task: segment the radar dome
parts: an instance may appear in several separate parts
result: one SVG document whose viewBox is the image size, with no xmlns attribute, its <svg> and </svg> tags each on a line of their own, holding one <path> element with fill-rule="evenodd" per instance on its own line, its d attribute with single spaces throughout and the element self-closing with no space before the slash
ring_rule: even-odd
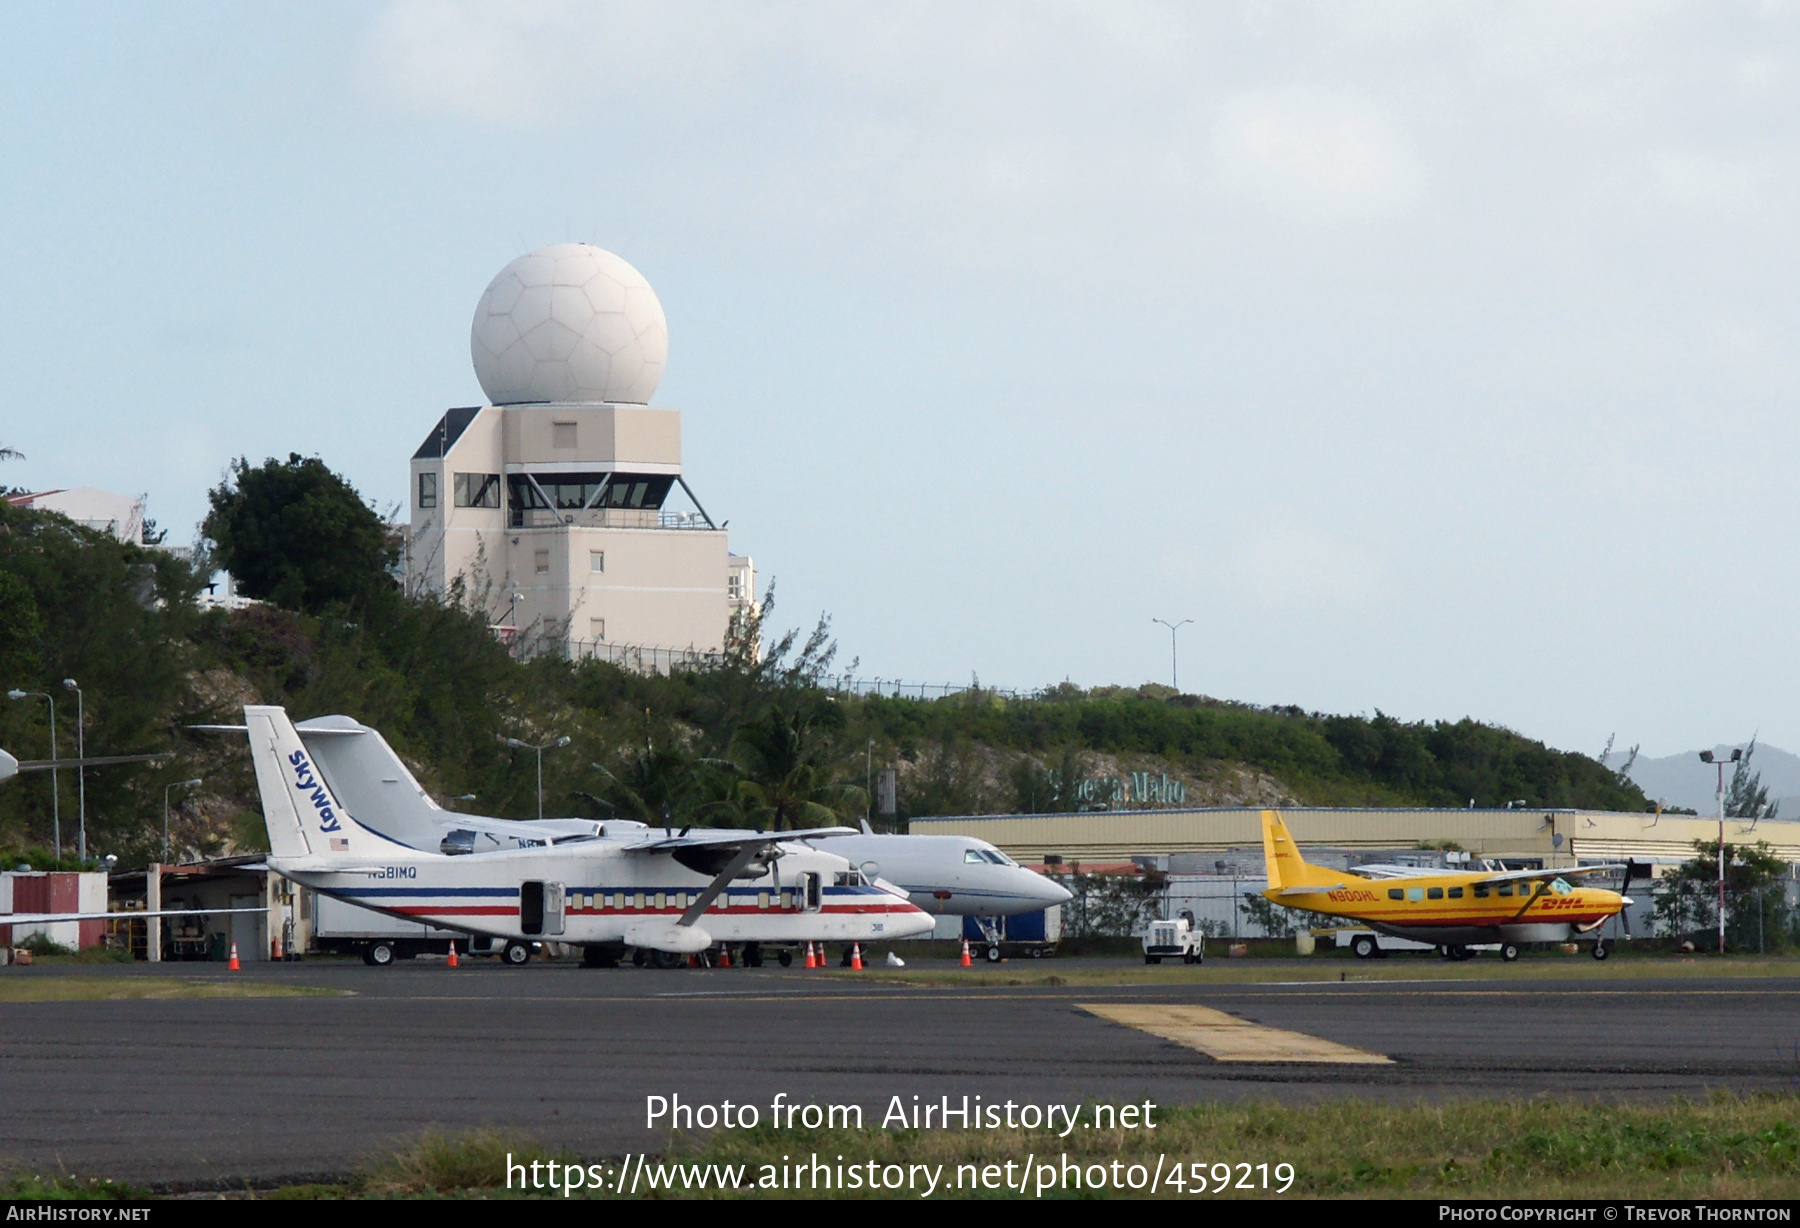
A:
<svg viewBox="0 0 1800 1228">
<path fill-rule="evenodd" d="M 471 329 L 471 355 L 479 382 L 492 405 L 543 402 L 614 402 L 648 404 L 667 363 L 667 323 L 657 295 L 637 269 L 615 254 L 586 244 L 573 243 L 546 246 L 511 261 L 490 283 L 477 305 Z"/>
</svg>

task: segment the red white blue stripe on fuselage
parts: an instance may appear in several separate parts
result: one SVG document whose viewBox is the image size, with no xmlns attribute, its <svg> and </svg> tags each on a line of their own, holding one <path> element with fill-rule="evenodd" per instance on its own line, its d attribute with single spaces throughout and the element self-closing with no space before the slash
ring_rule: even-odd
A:
<svg viewBox="0 0 1800 1228">
<path fill-rule="evenodd" d="M 319 888 L 326 893 L 351 904 L 414 921 L 463 919 L 463 929 L 481 918 L 517 918 L 520 913 L 520 889 L 483 887 L 385 887 Z M 860 916 L 917 912 L 910 903 L 874 886 L 824 886 L 820 908 L 809 912 L 797 903 L 798 891 L 741 888 L 724 891 L 705 910 L 704 917 L 747 917 Z M 635 918 L 682 915 L 700 893 L 694 891 L 663 888 L 564 888 L 564 918 Z"/>
</svg>

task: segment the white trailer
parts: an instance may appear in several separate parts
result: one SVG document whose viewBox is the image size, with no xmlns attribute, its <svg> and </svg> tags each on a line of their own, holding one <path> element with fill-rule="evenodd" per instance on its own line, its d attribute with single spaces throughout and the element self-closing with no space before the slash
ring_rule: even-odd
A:
<svg viewBox="0 0 1800 1228">
<path fill-rule="evenodd" d="M 501 946 L 490 939 L 442 929 L 372 911 L 316 892 L 313 898 L 314 917 L 313 950 L 329 954 L 358 954 L 371 966 L 386 966 L 398 959 L 410 959 L 422 954 L 447 954 L 453 940 L 460 951 L 480 954 L 498 953 Z"/>
<path fill-rule="evenodd" d="M 1335 930 L 1335 941 L 1338 948 L 1349 947 L 1359 959 L 1384 958 L 1388 953 L 1397 951 L 1426 952 L 1439 950 L 1436 945 L 1397 937 L 1361 927 L 1341 927 Z M 1472 944 L 1464 949 L 1470 951 L 1501 951 L 1501 944 Z"/>
</svg>

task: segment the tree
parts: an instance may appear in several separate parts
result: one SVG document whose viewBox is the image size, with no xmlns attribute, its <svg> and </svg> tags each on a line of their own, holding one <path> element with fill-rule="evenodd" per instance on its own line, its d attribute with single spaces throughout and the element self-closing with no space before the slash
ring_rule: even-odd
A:
<svg viewBox="0 0 1800 1228">
<path fill-rule="evenodd" d="M 1791 912 L 1784 897 L 1788 866 L 1764 841 L 1752 846 L 1725 844 L 1726 941 L 1731 948 L 1754 951 L 1783 949 L 1790 940 Z M 1658 885 L 1654 914 L 1661 930 L 1675 934 L 1698 934 L 1717 928 L 1718 847 L 1706 841 L 1695 841 L 1696 855 Z"/>
<path fill-rule="evenodd" d="M 1756 740 L 1754 736 L 1736 765 L 1724 800 L 1725 816 L 1761 820 L 1775 820 L 1779 803 L 1768 803 L 1768 789 L 1760 783 L 1760 772 L 1751 773 L 1750 764 L 1756 748 Z"/>
<path fill-rule="evenodd" d="M 742 774 L 731 794 L 732 824 L 770 830 L 831 825 L 866 808 L 866 796 L 860 787 L 835 782 L 824 750 L 812 736 L 811 723 L 772 704 L 762 720 L 739 730 L 733 746 L 734 760 Z"/>
<path fill-rule="evenodd" d="M 233 463 L 229 478 L 209 494 L 211 509 L 201 529 L 216 546 L 215 561 L 235 577 L 243 594 L 311 614 L 335 604 L 363 607 L 396 590 L 389 572 L 398 554 L 381 519 L 348 482 L 317 459 L 291 453 L 286 463 L 272 459 L 253 469 L 243 457 Z"/>
</svg>

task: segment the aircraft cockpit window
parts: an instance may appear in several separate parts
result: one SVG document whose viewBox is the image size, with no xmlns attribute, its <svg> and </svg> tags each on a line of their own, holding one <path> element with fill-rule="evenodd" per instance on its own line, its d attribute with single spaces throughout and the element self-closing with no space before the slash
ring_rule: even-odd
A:
<svg viewBox="0 0 1800 1228">
<path fill-rule="evenodd" d="M 1513 886 L 1509 883 L 1503 883 L 1499 885 L 1497 893 L 1502 897 L 1511 897 L 1513 894 Z"/>
<path fill-rule="evenodd" d="M 1484 884 L 1478 884 L 1473 887 L 1473 892 L 1474 898 L 1481 899 L 1485 899 L 1489 897 L 1490 893 L 1490 887 Z"/>
<path fill-rule="evenodd" d="M 834 877 L 834 885 L 839 887 L 852 886 L 861 886 L 866 885 L 860 870 L 852 869 L 848 871 L 837 872 Z"/>
<path fill-rule="evenodd" d="M 984 859 L 979 849 L 970 848 L 965 851 L 964 860 L 966 864 L 984 864 Z"/>
<path fill-rule="evenodd" d="M 997 865 L 1007 865 L 1009 862 L 1005 855 L 996 850 L 990 849 L 980 850 L 982 856 L 987 862 Z"/>
<path fill-rule="evenodd" d="M 1452 899 L 1460 899 L 1464 897 L 1464 887 L 1457 886 L 1448 889 L 1448 896 Z"/>
<path fill-rule="evenodd" d="M 1553 880 L 1550 884 L 1551 890 L 1560 895 L 1565 895 L 1571 893 L 1573 888 L 1567 881 L 1560 877 Z"/>
</svg>

